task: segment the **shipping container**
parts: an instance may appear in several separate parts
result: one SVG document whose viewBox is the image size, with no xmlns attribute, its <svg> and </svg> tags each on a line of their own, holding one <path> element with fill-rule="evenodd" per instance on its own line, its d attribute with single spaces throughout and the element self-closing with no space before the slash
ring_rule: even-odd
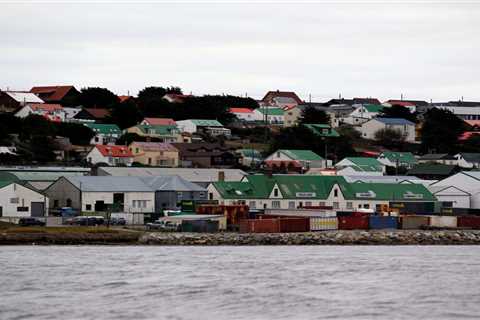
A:
<svg viewBox="0 0 480 320">
<path fill-rule="evenodd" d="M 332 210 L 309 209 L 265 209 L 264 214 L 269 216 L 271 215 L 278 216 L 301 217 L 336 217 L 336 212 Z"/>
<path fill-rule="evenodd" d="M 429 225 L 430 227 L 441 228 L 456 228 L 457 226 L 457 217 L 455 216 L 429 216 Z"/>
<path fill-rule="evenodd" d="M 318 231 L 337 230 L 338 228 L 338 221 L 336 217 L 310 217 L 310 231 Z"/>
<path fill-rule="evenodd" d="M 460 216 L 465 216 L 469 215 L 480 216 L 480 209 L 466 208 L 452 208 L 453 214 L 453 215 Z"/>
<path fill-rule="evenodd" d="M 211 233 L 218 232 L 219 230 L 219 223 L 218 221 L 206 220 L 188 220 L 182 222 L 182 231 L 185 232 Z"/>
<path fill-rule="evenodd" d="M 370 216 L 369 219 L 369 229 L 398 229 L 398 221 L 397 217 L 391 216 Z"/>
<path fill-rule="evenodd" d="M 338 229 L 343 230 L 367 230 L 369 225 L 369 220 L 368 216 L 342 216 L 337 218 L 338 220 Z"/>
<path fill-rule="evenodd" d="M 351 217 L 353 216 L 358 217 L 367 216 L 371 214 L 370 212 L 354 211 L 337 211 L 336 213 L 337 217 Z"/>
<path fill-rule="evenodd" d="M 303 218 L 282 218 L 278 219 L 279 221 L 279 231 L 283 233 L 296 232 L 308 232 L 310 229 L 310 220 L 309 218 L 305 218 L 301 217 Z"/>
<path fill-rule="evenodd" d="M 457 218 L 457 226 L 460 228 L 479 229 L 480 229 L 480 216 L 461 216 Z"/>
<path fill-rule="evenodd" d="M 425 226 L 429 226 L 429 217 L 425 216 L 401 216 L 400 219 L 400 228 L 405 230 L 410 229 L 420 229 Z"/>
<path fill-rule="evenodd" d="M 242 220 L 239 224 L 239 231 L 242 233 L 279 233 L 279 219 L 261 219 L 259 220 Z"/>
</svg>

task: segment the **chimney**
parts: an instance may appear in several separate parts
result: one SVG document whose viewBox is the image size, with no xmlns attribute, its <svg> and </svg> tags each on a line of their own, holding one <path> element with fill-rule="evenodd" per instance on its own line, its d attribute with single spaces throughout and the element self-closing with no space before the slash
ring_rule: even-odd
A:
<svg viewBox="0 0 480 320">
<path fill-rule="evenodd" d="M 225 181 L 225 172 L 223 171 L 219 171 L 218 174 L 218 181 L 221 182 Z"/>
</svg>

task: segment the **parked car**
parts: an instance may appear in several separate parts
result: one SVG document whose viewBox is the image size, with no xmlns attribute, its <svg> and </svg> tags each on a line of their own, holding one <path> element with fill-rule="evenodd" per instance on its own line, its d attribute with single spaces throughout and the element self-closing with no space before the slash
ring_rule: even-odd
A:
<svg viewBox="0 0 480 320">
<path fill-rule="evenodd" d="M 91 226 L 102 225 L 106 222 L 102 216 L 78 216 L 73 218 L 66 221 L 66 224 L 84 226 Z"/>
<path fill-rule="evenodd" d="M 46 225 L 44 221 L 34 218 L 28 217 L 24 217 L 26 218 L 20 218 L 18 224 L 21 226 L 44 226 Z"/>
<path fill-rule="evenodd" d="M 148 223 L 146 226 L 148 230 L 155 230 L 166 231 L 175 232 L 180 230 L 180 225 L 176 223 L 170 221 L 166 221 L 158 220 L 152 223 Z"/>
<path fill-rule="evenodd" d="M 113 225 L 126 225 L 126 220 L 123 218 L 121 217 L 117 218 L 115 217 L 110 219 L 110 224 Z"/>
</svg>

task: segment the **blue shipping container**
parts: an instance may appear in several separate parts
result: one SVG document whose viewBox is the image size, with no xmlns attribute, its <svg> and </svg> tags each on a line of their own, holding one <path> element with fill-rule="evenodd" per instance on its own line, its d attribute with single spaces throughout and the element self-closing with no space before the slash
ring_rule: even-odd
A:
<svg viewBox="0 0 480 320">
<path fill-rule="evenodd" d="M 398 219 L 397 217 L 387 216 L 370 216 L 369 219 L 369 229 L 397 229 L 398 227 Z"/>
</svg>

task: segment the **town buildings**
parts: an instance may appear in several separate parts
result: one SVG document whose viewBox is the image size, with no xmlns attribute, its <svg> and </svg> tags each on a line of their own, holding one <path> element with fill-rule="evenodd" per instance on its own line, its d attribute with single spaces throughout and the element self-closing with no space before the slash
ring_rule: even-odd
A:
<svg viewBox="0 0 480 320">
<path fill-rule="evenodd" d="M 172 145 L 178 150 L 179 150 L 180 166 L 185 167 L 191 167 L 210 168 L 214 167 L 221 168 L 225 168 L 232 167 L 238 164 L 239 155 L 235 151 L 237 150 L 233 147 L 223 146 L 217 143 L 173 143 Z"/>
<path fill-rule="evenodd" d="M 30 92 L 36 95 L 40 98 L 46 103 L 51 104 L 59 104 L 64 107 L 73 107 L 77 106 L 77 100 L 80 94 L 80 93 L 74 86 L 70 85 L 66 85 L 64 86 L 36 86 L 31 88 Z"/>
<path fill-rule="evenodd" d="M 46 216 L 48 212 L 48 198 L 41 193 L 25 186 L 17 182 L 9 181 L 0 181 L 0 217 L 12 217 L 16 218 L 23 217 L 39 217 Z"/>
<path fill-rule="evenodd" d="M 326 168 L 326 164 L 325 159 L 313 152 L 309 150 L 296 150 L 293 149 L 289 150 L 278 150 L 272 154 L 265 158 L 264 162 L 267 167 L 271 168 L 275 167 L 280 168 L 283 166 L 286 170 L 294 170 L 298 168 L 301 172 L 305 172 L 312 168 Z"/>
<path fill-rule="evenodd" d="M 33 114 L 41 116 L 45 118 L 50 121 L 57 122 L 64 122 L 66 119 L 66 113 L 63 107 L 59 104 L 35 103 L 30 103 L 21 108 L 20 110 L 15 113 L 15 116 L 22 118 L 26 117 Z"/>
<path fill-rule="evenodd" d="M 28 104 L 33 104 L 44 103 L 44 101 L 34 94 L 29 92 L 9 91 L 0 91 L 0 112 L 12 113 L 15 112 L 22 107 L 26 106 Z"/>
<path fill-rule="evenodd" d="M 133 155 L 127 146 L 109 145 L 95 145 L 87 155 L 86 157 L 87 161 L 91 164 L 105 164 L 113 166 L 123 165 L 127 166 L 131 166 L 133 162 Z"/>
<path fill-rule="evenodd" d="M 88 123 L 83 124 L 91 129 L 96 135 L 91 139 L 90 144 L 94 145 L 98 144 L 103 145 L 115 144 L 115 142 L 119 139 L 122 134 L 122 132 L 118 126 L 114 124 L 106 124 Z"/>
<path fill-rule="evenodd" d="M 398 118 L 374 118 L 361 125 L 362 137 L 368 139 L 375 140 L 375 133 L 383 129 L 388 129 L 398 131 L 405 139 L 405 141 L 413 143 L 415 140 L 415 124 L 407 120 Z"/>
<path fill-rule="evenodd" d="M 149 141 L 153 141 L 169 143 L 178 142 L 182 142 L 183 140 L 181 133 L 177 126 L 169 125 L 137 125 L 126 129 L 126 133 L 133 133 L 145 138 Z"/>
<path fill-rule="evenodd" d="M 225 128 L 221 123 L 216 120 L 208 119 L 190 119 L 186 120 L 176 121 L 178 127 L 181 132 L 185 132 L 193 134 L 194 133 L 204 133 L 208 134 L 212 136 L 230 136 L 230 129 Z"/>
<path fill-rule="evenodd" d="M 132 153 L 134 158 L 134 162 L 139 163 L 145 165 L 153 166 L 170 167 L 179 167 L 179 151 L 174 147 L 170 144 L 166 143 L 146 142 L 133 142 L 129 145 L 129 149 Z"/>
</svg>

